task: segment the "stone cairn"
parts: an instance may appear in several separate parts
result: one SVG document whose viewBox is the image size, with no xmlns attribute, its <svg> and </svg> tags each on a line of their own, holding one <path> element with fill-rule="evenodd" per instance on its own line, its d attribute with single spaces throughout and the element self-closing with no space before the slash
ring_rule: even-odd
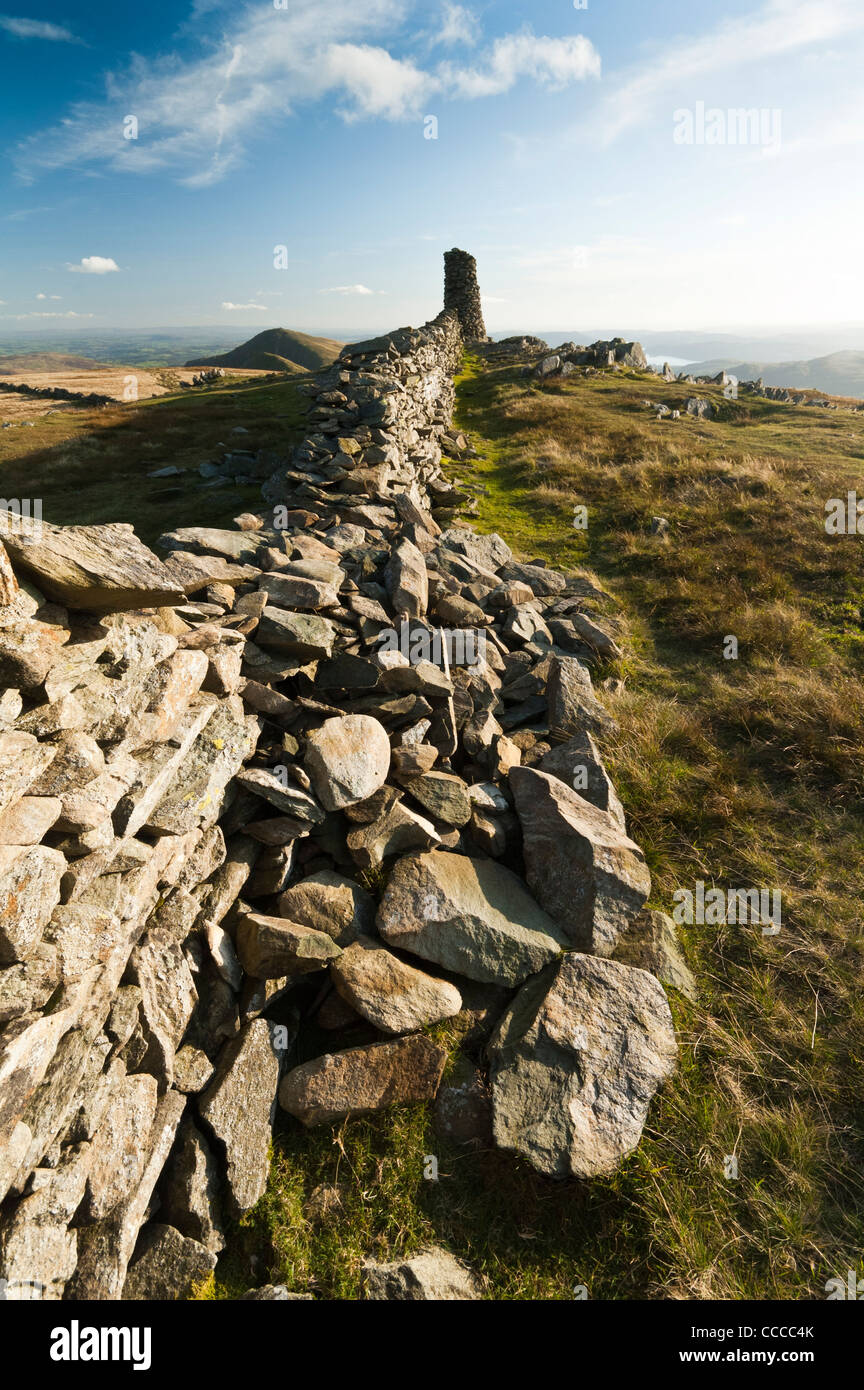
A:
<svg viewBox="0 0 864 1390">
<path fill-rule="evenodd" d="M 668 917 L 643 910 L 651 880 L 594 743 L 615 726 L 592 688 L 591 666 L 619 651 L 598 620 L 609 597 L 587 576 L 516 560 L 503 539 L 451 523 L 463 496 L 442 474 L 440 440 L 449 427 L 463 338 L 457 314 L 447 310 L 430 323 L 350 347 L 311 383 L 310 433 L 264 485 L 266 510 L 237 516 L 235 530 L 180 528 L 160 537 L 160 559 L 126 525 L 37 527 L 0 513 L 0 1273 L 7 1298 L 180 1299 L 213 1270 L 230 1224 L 264 1195 L 276 1107 L 303 1126 L 325 1125 L 401 1103 L 434 1101 L 438 1130 L 454 1142 L 509 1149 L 549 1176 L 609 1174 L 638 1143 L 651 1097 L 673 1068 L 677 1045 L 662 982 L 691 990 Z M 480 1281 L 445 1252 L 432 1250 L 393 1265 L 367 1265 L 366 1298 L 482 1298 Z M 423 1031 L 447 1018 L 460 1053 L 443 1084 L 447 1048 Z M 266 1286 L 246 1298 L 312 1297 L 309 1291 Z"/>
<path fill-rule="evenodd" d="M 475 258 L 465 251 L 454 248 L 444 254 L 445 268 L 444 309 L 455 313 L 460 323 L 464 341 L 468 343 L 488 341 L 483 315 Z"/>
</svg>

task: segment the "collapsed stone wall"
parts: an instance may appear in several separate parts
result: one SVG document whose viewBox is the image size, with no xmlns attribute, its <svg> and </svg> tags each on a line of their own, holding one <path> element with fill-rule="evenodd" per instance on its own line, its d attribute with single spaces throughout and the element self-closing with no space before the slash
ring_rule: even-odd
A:
<svg viewBox="0 0 864 1390">
<path fill-rule="evenodd" d="M 589 576 L 516 561 L 504 540 L 449 524 L 462 499 L 440 469 L 463 338 L 458 316 L 447 310 L 430 323 L 350 347 L 311 383 L 310 432 L 263 488 L 267 509 L 236 518 L 236 531 L 181 527 L 162 536 L 160 560 L 125 526 L 30 529 L 0 516 L 0 1269 L 10 1298 L 181 1298 L 214 1267 L 229 1224 L 263 1196 L 276 1105 L 308 1127 L 410 1101 L 435 1101 L 438 1128 L 452 1141 L 510 1148 L 548 1175 L 608 1173 L 638 1142 L 650 1097 L 674 1065 L 675 1043 L 663 981 L 690 990 L 668 918 L 641 912 L 651 884 L 594 741 L 615 726 L 592 688 L 591 667 L 618 654 L 603 614 L 609 599 Z M 367 1298 L 480 1297 L 479 1281 L 439 1251 L 407 1263 L 367 1268 Z M 456 1069 L 442 1085 L 447 1050 L 421 1030 L 449 1017 L 462 1041 Z M 312 1296 L 265 1289 L 249 1297 Z"/>
<path fill-rule="evenodd" d="M 103 394 L 92 392 L 77 392 L 57 386 L 38 387 L 24 383 L 0 380 L 0 392 L 42 399 L 66 401 L 95 406 L 114 404 L 114 398 Z"/>
</svg>

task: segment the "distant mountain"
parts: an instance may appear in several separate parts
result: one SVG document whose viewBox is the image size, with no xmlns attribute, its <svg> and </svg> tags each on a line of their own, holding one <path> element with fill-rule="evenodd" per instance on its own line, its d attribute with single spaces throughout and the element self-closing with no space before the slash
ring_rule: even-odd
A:
<svg viewBox="0 0 864 1390">
<path fill-rule="evenodd" d="M 805 360 L 781 362 L 737 361 L 727 358 L 718 358 L 687 364 L 685 370 L 693 375 L 714 375 L 725 369 L 740 380 L 754 380 L 761 376 L 766 385 L 804 389 L 815 389 L 834 395 L 864 398 L 864 351 L 838 351 L 825 356 Z"/>
<path fill-rule="evenodd" d="M 283 371 L 316 370 L 331 363 L 338 356 L 344 344 L 333 340 L 278 328 L 263 331 L 231 351 L 223 354 L 187 361 L 186 367 L 216 367 L 255 370 L 279 370 Z"/>
<path fill-rule="evenodd" d="M 50 352 L 32 352 L 0 357 L 0 376 L 47 372 L 55 373 L 77 371 L 104 371 L 105 364 L 89 357 Z"/>
<path fill-rule="evenodd" d="M 509 332 L 531 332 L 553 346 L 568 341 L 584 344 L 617 336 L 640 342 L 648 356 L 683 359 L 688 362 L 721 359 L 743 362 L 782 363 L 814 358 L 841 351 L 857 351 L 864 348 L 864 322 L 853 322 L 809 328 L 730 332 L 701 332 L 693 330 L 659 330 L 637 325 L 614 322 L 576 329 L 567 328 L 549 331 L 520 324 Z M 496 339 L 509 335 L 495 331 L 492 336 Z"/>
</svg>

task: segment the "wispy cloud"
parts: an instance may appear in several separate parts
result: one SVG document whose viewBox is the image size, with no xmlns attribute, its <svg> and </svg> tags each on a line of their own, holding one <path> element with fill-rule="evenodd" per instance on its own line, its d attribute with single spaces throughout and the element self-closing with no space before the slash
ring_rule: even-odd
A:
<svg viewBox="0 0 864 1390">
<path fill-rule="evenodd" d="M 43 301 L 46 300 L 60 300 L 62 297 L 58 295 L 49 295 L 43 292 L 36 293 L 35 299 Z"/>
<path fill-rule="evenodd" d="M 32 319 L 88 319 L 96 316 L 91 312 L 84 313 L 73 311 L 62 312 L 58 311 L 52 312 L 48 311 L 34 312 L 22 314 L 1 316 L 7 319 L 23 320 Z"/>
<path fill-rule="evenodd" d="M 18 209 L 3 216 L 2 221 L 22 221 L 31 216 L 43 213 L 52 213 L 56 211 L 56 207 L 36 207 L 30 208 Z"/>
<path fill-rule="evenodd" d="M 524 78 L 555 89 L 600 73 L 600 59 L 587 38 L 536 36 L 529 30 L 498 39 L 486 49 L 477 49 L 468 68 L 447 60 L 429 65 L 404 53 L 406 25 L 414 5 L 411 0 L 368 0 L 360 7 L 352 0 L 294 0 L 286 11 L 266 6 L 222 12 L 207 24 L 209 50 L 186 61 L 174 55 L 152 61 L 135 57 L 126 73 L 107 76 L 105 101 L 75 104 L 60 123 L 25 140 L 16 151 L 19 176 L 31 180 L 44 170 L 93 166 L 141 174 L 169 169 L 187 187 L 205 187 L 223 178 L 243 157 L 246 142 L 307 104 L 326 99 L 344 121 L 375 119 L 393 121 L 420 118 L 431 100 L 470 99 L 500 95 Z M 137 117 L 142 139 L 123 139 L 123 117 L 131 113 Z M 467 9 L 451 16 L 453 25 L 466 24 Z"/>
<path fill-rule="evenodd" d="M 473 67 L 461 68 L 447 63 L 439 70 L 444 83 L 455 95 L 468 98 L 493 96 L 509 91 L 521 77 L 529 77 L 539 84 L 559 90 L 574 82 L 601 75 L 601 59 L 589 40 L 581 36 L 550 38 L 526 32 L 496 39 L 490 51 Z"/>
<path fill-rule="evenodd" d="M 240 311 L 253 310 L 268 311 L 268 307 L 256 302 L 250 302 L 241 304 L 228 301 L 222 301 L 221 306 L 222 310 L 231 311 Z"/>
<path fill-rule="evenodd" d="M 766 63 L 864 30 L 864 9 L 859 0 L 822 0 L 817 4 L 801 4 L 799 0 L 771 0 L 749 15 L 732 17 L 696 38 L 664 43 L 663 50 L 611 86 L 596 125 L 605 144 L 646 120 L 662 100 L 671 100 L 684 81 L 756 63 Z"/>
<path fill-rule="evenodd" d="M 36 39 L 56 42 L 81 43 L 80 39 L 67 28 L 48 22 L 10 16 L 0 15 L 0 29 L 19 39 Z"/>
<path fill-rule="evenodd" d="M 330 287 L 321 290 L 319 293 L 330 294 L 369 296 L 377 292 L 361 284 L 355 284 L 353 285 Z"/>
<path fill-rule="evenodd" d="M 77 264 L 67 263 L 67 270 L 77 273 L 100 275 L 119 271 L 119 267 L 113 258 L 98 256 L 85 257 Z"/>
</svg>

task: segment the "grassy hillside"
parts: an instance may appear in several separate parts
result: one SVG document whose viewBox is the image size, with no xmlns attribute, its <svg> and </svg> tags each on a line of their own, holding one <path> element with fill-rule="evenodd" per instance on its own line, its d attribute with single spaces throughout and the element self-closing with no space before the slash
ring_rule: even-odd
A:
<svg viewBox="0 0 864 1390">
<path fill-rule="evenodd" d="M 305 1134 L 282 1116 L 268 1194 L 234 1233 L 214 1293 L 233 1293 L 266 1276 L 329 1297 L 358 1297 L 360 1262 L 440 1242 L 482 1272 L 495 1299 L 569 1299 L 582 1283 L 592 1298 L 824 1299 L 824 1281 L 859 1265 L 864 1232 L 862 912 L 864 721 L 864 583 L 858 538 L 825 536 L 823 502 L 863 482 L 864 428 L 859 417 L 761 402 L 724 402 L 713 392 L 722 420 L 657 423 L 641 401 L 659 396 L 657 379 L 624 372 L 541 386 L 519 376 L 518 364 L 493 370 L 472 358 L 459 384 L 458 421 L 483 457 L 451 471 L 476 492 L 480 529 L 498 529 L 523 556 L 593 568 L 614 595 L 624 659 L 604 673 L 624 679 L 623 692 L 608 698 L 622 728 L 604 747 L 636 840 L 645 848 L 653 874 L 652 905 L 669 910 L 675 888 L 695 883 L 781 888 L 784 925 L 779 938 L 763 938 L 756 927 L 685 927 L 685 949 L 702 991 L 697 1006 L 671 998 L 682 1053 L 678 1073 L 651 1108 L 642 1145 L 612 1178 L 586 1182 L 545 1180 L 510 1155 L 453 1150 L 438 1137 L 424 1106 Z M 654 514 L 672 523 L 668 542 L 650 535 Z M 577 504 L 590 508 L 587 535 L 571 526 Z M 426 1154 L 439 1157 L 439 1181 L 423 1180 Z M 723 638 L 738 635 L 739 660 L 723 659 Z M 724 1178 L 724 1156 L 736 1155 L 739 1180 Z M 659 388 L 671 407 L 691 388 Z"/>
<path fill-rule="evenodd" d="M 652 905 L 670 910 L 674 889 L 695 883 L 782 889 L 785 926 L 776 940 L 738 926 L 684 928 L 703 996 L 696 1011 L 680 1010 L 682 1069 L 650 1116 L 650 1136 L 622 1179 L 623 1215 L 651 1238 L 633 1273 L 634 1290 L 689 1297 L 822 1297 L 825 1280 L 859 1260 L 862 1243 L 862 996 L 864 837 L 861 802 L 864 755 L 864 588 L 859 537 L 826 536 L 824 502 L 864 483 L 864 423 L 846 410 L 815 420 L 810 410 L 768 402 L 726 402 L 710 391 L 723 420 L 658 423 L 640 402 L 659 393 L 633 372 L 538 388 L 505 369 L 490 373 L 474 362 L 462 382 L 460 419 L 485 456 L 473 471 L 482 525 L 503 530 L 525 553 L 590 565 L 619 599 L 625 628 L 624 691 L 614 700 L 622 731 L 604 749 L 635 839 L 645 848 L 653 874 Z M 572 529 L 573 506 L 589 508 L 588 534 Z M 669 541 L 650 535 L 654 515 L 669 518 Z M 724 1180 L 723 1156 L 735 1153 L 741 1178 Z M 723 659 L 724 637 L 738 636 L 739 660 Z M 678 388 L 660 396 L 677 406 Z"/>
<path fill-rule="evenodd" d="M 95 410 L 71 410 L 40 414 L 31 428 L 0 429 L 0 496 L 42 498 L 44 520 L 61 524 L 124 521 L 133 522 L 139 535 L 150 544 L 167 529 L 185 525 L 224 525 L 241 510 L 261 506 L 259 486 L 205 488 L 197 467 L 232 448 L 265 449 L 285 456 L 301 433 L 308 402 L 289 381 L 232 382 L 228 377 L 216 387 Z M 156 479 L 146 476 L 171 464 L 186 471 L 180 476 Z M 232 429 L 241 425 L 250 433 L 232 437 Z"/>
<path fill-rule="evenodd" d="M 209 366 L 213 367 L 295 371 L 306 369 L 315 370 L 335 360 L 343 345 L 333 340 L 277 328 L 264 331 L 227 353 L 187 362 L 186 366 Z"/>
</svg>

